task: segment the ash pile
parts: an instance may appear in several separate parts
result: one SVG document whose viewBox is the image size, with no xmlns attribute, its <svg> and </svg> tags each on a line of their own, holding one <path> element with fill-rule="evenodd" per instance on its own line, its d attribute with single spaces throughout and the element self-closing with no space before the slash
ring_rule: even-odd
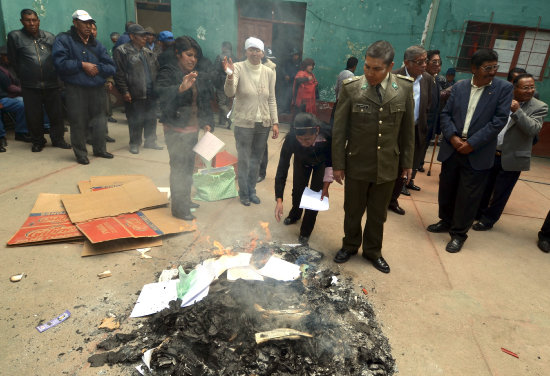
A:
<svg viewBox="0 0 550 376">
<path fill-rule="evenodd" d="M 300 247 L 288 249 L 271 244 L 258 246 L 253 253 L 251 262 L 258 266 L 265 262 L 266 256 L 275 253 L 286 261 L 301 265 L 301 277 L 293 281 L 283 282 L 268 278 L 263 281 L 242 280 L 228 281 L 225 273 L 213 282 L 206 298 L 182 309 L 180 299 L 170 302 L 170 307 L 147 318 L 142 327 L 129 334 L 115 334 L 98 344 L 97 348 L 109 351 L 93 355 L 88 359 L 92 366 L 121 363 L 135 364 L 140 361 L 145 350 L 150 349 L 150 369 L 142 367 L 141 374 L 152 375 L 357 375 L 371 376 L 394 375 L 396 370 L 389 343 L 376 320 L 374 311 L 366 296 L 355 292 L 351 279 L 339 279 L 333 271 L 318 268 L 322 254 L 308 247 Z"/>
</svg>

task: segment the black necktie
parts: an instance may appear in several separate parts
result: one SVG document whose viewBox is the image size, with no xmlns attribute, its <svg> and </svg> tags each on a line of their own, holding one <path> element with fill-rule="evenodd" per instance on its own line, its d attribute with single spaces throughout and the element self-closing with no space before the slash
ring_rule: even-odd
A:
<svg viewBox="0 0 550 376">
<path fill-rule="evenodd" d="M 380 103 L 382 103 L 383 97 L 382 98 L 381 87 L 382 89 L 381 84 L 377 84 L 375 88 L 376 90 L 376 92 L 380 101 Z"/>
</svg>

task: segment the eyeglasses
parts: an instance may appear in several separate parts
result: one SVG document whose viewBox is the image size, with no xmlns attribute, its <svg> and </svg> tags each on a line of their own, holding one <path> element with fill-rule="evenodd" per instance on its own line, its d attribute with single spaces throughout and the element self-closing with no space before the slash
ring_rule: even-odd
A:
<svg viewBox="0 0 550 376">
<path fill-rule="evenodd" d="M 440 65 L 442 64 L 441 60 L 437 59 L 432 59 L 434 60 L 429 60 L 429 64 L 432 65 Z"/>
<path fill-rule="evenodd" d="M 428 60 L 426 59 L 422 59 L 424 60 L 408 60 L 415 64 L 419 66 L 426 65 L 428 64 Z"/>
<path fill-rule="evenodd" d="M 522 87 L 517 87 L 521 90 L 526 91 L 535 90 L 535 86 L 520 86 Z"/>
<path fill-rule="evenodd" d="M 498 71 L 498 70 L 500 66 L 498 64 L 496 65 L 491 65 L 485 66 L 479 67 L 486 72 L 494 71 Z"/>
</svg>

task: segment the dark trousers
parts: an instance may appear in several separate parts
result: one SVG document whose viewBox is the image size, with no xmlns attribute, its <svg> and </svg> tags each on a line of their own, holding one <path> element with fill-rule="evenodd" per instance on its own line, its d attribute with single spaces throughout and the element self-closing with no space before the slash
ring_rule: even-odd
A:
<svg viewBox="0 0 550 376">
<path fill-rule="evenodd" d="M 504 171 L 502 168 L 500 156 L 496 156 L 494 166 L 490 171 L 486 187 L 481 200 L 477 216 L 484 224 L 493 225 L 498 221 L 512 192 L 515 185 L 519 178 L 521 171 Z"/>
<path fill-rule="evenodd" d="M 379 184 L 365 181 L 357 180 L 346 177 L 345 184 L 344 211 L 345 211 L 344 226 L 344 235 L 342 248 L 350 253 L 356 252 L 362 243 L 363 253 L 363 257 L 373 261 L 382 255 L 381 251 L 383 236 L 383 227 L 387 217 L 387 209 L 395 181 Z M 367 215 L 364 232 L 362 234 L 361 222 L 366 209 Z"/>
<path fill-rule="evenodd" d="M 299 208 L 302 196 L 304 191 L 311 179 L 310 188 L 314 191 L 320 191 L 323 187 L 323 181 L 325 168 L 325 164 L 314 166 L 305 166 L 299 159 L 297 160 L 295 155 L 293 163 L 293 177 L 292 200 L 292 208 L 288 216 L 295 219 L 301 218 L 304 209 Z M 308 237 L 311 235 L 315 224 L 318 211 L 306 209 L 300 230 L 300 235 Z"/>
<path fill-rule="evenodd" d="M 265 178 L 266 177 L 266 173 L 268 162 L 268 145 L 266 141 L 266 145 L 265 150 L 260 163 L 259 173 L 259 177 Z"/>
<path fill-rule="evenodd" d="M 145 140 L 145 145 L 155 143 L 157 139 L 156 134 L 156 128 L 157 124 L 156 119 L 156 103 L 154 99 L 146 98 L 148 99 L 136 100 L 132 100 L 132 103 L 125 102 L 126 117 L 128 121 L 130 141 L 130 145 L 141 146 L 142 142 L 142 133 Z"/>
<path fill-rule="evenodd" d="M 400 195 L 404 185 L 405 185 L 406 179 L 403 179 L 402 174 L 403 176 L 403 172 L 401 167 L 398 168 L 398 173 L 393 189 L 390 201 L 390 203 L 395 204 L 396 204 Z"/>
<path fill-rule="evenodd" d="M 165 138 L 170 160 L 170 178 L 171 210 L 172 214 L 176 217 L 181 217 L 190 214 L 191 191 L 193 180 L 192 181 L 195 159 L 195 154 L 192 149 L 197 144 L 198 138 L 198 132 L 184 133 L 177 132 L 170 130 L 165 130 Z"/>
<path fill-rule="evenodd" d="M 450 226 L 450 235 L 465 239 L 467 238 L 467 233 L 473 223 L 475 217 L 486 185 L 489 173 L 489 169 L 483 170 L 476 170 L 472 168 L 467 155 L 463 155 L 456 152 L 442 163 L 440 178 L 438 198 L 439 206 L 439 218 Z"/>
<path fill-rule="evenodd" d="M 48 116 L 50 123 L 50 137 L 53 145 L 54 144 L 64 141 L 64 128 L 63 107 L 60 88 L 50 89 L 42 89 L 22 88 L 22 95 L 25 107 L 25 115 L 28 129 L 31 135 L 33 144 L 44 144 L 44 117 L 42 108 L 44 108 Z"/>
<path fill-rule="evenodd" d="M 92 130 L 92 144 L 94 153 L 102 153 L 106 151 L 106 144 L 105 139 L 107 124 L 107 120 L 105 108 L 104 86 L 92 87 L 77 86 L 70 84 L 66 84 L 66 98 L 67 114 L 71 128 L 70 134 L 72 147 L 76 157 L 81 158 L 87 156 L 86 141 L 86 135 L 87 127 L 90 126 Z"/>
<path fill-rule="evenodd" d="M 424 140 L 419 140 L 418 126 L 419 125 L 415 124 L 415 147 L 413 157 L 413 165 L 411 179 L 412 180 L 416 177 L 417 171 L 422 165 L 425 153 L 423 149 L 425 145 Z M 401 165 L 398 169 L 398 174 L 394 186 L 390 202 L 396 204 L 401 192 L 406 180 L 402 178 L 402 168 Z"/>
<path fill-rule="evenodd" d="M 238 157 L 238 174 L 239 194 L 240 198 L 249 198 L 256 195 L 256 185 L 259 174 L 259 166 L 265 149 L 270 128 L 262 126 L 262 123 L 256 123 L 254 128 L 247 128 L 236 126 L 234 128 L 234 132 Z"/>
<path fill-rule="evenodd" d="M 542 227 L 539 233 L 538 234 L 539 240 L 543 240 L 550 241 L 550 211 L 549 211 L 544 222 Z"/>
</svg>

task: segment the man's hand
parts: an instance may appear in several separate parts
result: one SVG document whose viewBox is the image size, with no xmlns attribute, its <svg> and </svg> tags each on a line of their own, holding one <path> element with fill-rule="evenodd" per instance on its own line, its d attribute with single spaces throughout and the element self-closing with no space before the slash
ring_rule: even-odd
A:
<svg viewBox="0 0 550 376">
<path fill-rule="evenodd" d="M 233 73 L 229 74 L 227 74 L 227 70 L 228 68 L 233 72 L 235 71 L 233 62 L 231 58 L 228 59 L 227 56 L 224 56 L 224 59 L 222 63 L 224 71 L 225 71 L 229 79 L 232 79 L 233 77 Z"/>
<path fill-rule="evenodd" d="M 195 82 L 198 75 L 198 73 L 196 72 L 192 72 L 184 76 L 184 77 L 178 89 L 178 92 L 181 93 L 185 92 L 187 90 L 192 87 Z"/>
<path fill-rule="evenodd" d="M 457 152 L 461 154 L 468 154 L 472 152 L 473 150 L 472 146 L 466 141 L 465 143 L 464 141 L 461 147 L 457 149 Z"/>
<path fill-rule="evenodd" d="M 406 183 L 407 185 L 410 181 L 412 177 L 412 169 L 403 169 L 401 175 L 403 179 L 406 179 L 405 185 Z"/>
<path fill-rule="evenodd" d="M 91 63 L 87 62 L 82 62 L 82 67 L 85 73 L 90 76 L 92 77 L 96 76 L 99 72 L 97 68 L 96 64 Z"/>
<path fill-rule="evenodd" d="M 124 101 L 130 103 L 132 102 L 132 98 L 130 94 L 131 93 L 125 93 L 123 96 Z"/>
<path fill-rule="evenodd" d="M 113 83 L 109 81 L 106 82 L 108 83 L 106 83 L 108 91 L 112 91 L 113 89 Z"/>
<path fill-rule="evenodd" d="M 321 197 L 321 202 L 325 196 L 326 197 L 328 198 L 329 196 L 328 190 L 331 183 L 329 182 L 324 182 L 323 185 Z"/>
<path fill-rule="evenodd" d="M 455 149 L 456 150 L 457 150 L 463 145 L 464 141 L 462 141 L 462 139 L 456 135 L 453 135 L 450 140 L 450 142 Z"/>
<path fill-rule="evenodd" d="M 333 170 L 333 176 L 335 181 L 341 185 L 342 185 L 345 178 L 345 171 L 343 170 Z"/>
<path fill-rule="evenodd" d="M 510 106 L 511 112 L 515 113 L 520 107 L 520 103 L 517 100 L 513 99 L 511 103 L 511 108 Z"/>
<path fill-rule="evenodd" d="M 279 134 L 279 128 L 278 124 L 273 124 L 272 133 L 273 133 L 272 136 L 273 139 L 277 139 Z"/>
<path fill-rule="evenodd" d="M 277 221 L 279 223 L 283 215 L 283 204 L 282 199 L 278 198 L 277 201 L 277 203 L 275 209 L 275 218 Z"/>
</svg>

